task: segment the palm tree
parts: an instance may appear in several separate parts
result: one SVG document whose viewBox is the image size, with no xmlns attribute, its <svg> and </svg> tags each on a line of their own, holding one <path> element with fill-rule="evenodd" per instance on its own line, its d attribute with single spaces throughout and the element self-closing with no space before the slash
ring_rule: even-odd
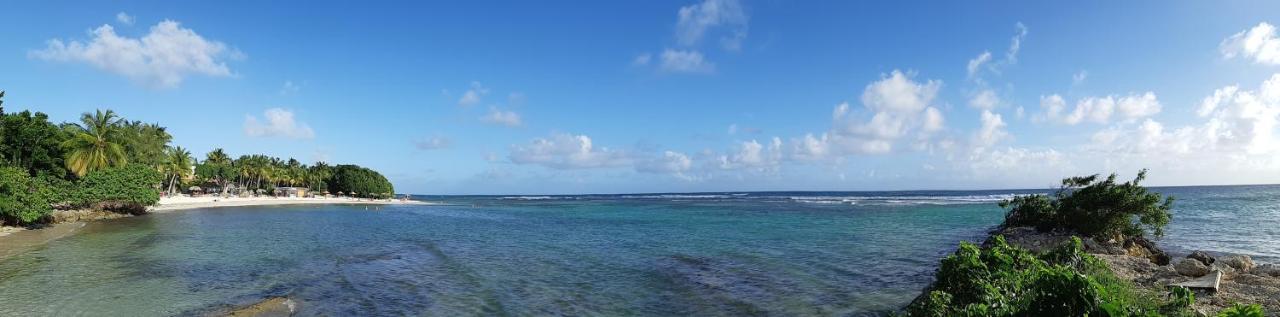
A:
<svg viewBox="0 0 1280 317">
<path fill-rule="evenodd" d="M 217 148 L 207 154 L 206 157 L 205 164 L 212 164 L 224 166 L 224 168 L 230 168 L 231 159 L 222 148 Z M 216 176 L 215 181 L 221 188 L 221 194 L 225 196 L 228 190 L 227 186 L 227 181 L 221 176 Z"/>
<path fill-rule="evenodd" d="M 166 160 L 164 168 L 170 176 L 169 189 L 169 193 L 176 193 L 175 189 L 180 189 L 178 185 L 182 179 L 190 175 L 193 159 L 190 152 L 179 146 L 168 150 L 166 154 Z"/>
<path fill-rule="evenodd" d="M 73 134 L 71 138 L 63 142 L 63 147 L 68 150 L 66 161 L 67 168 L 81 178 L 90 172 L 112 167 L 118 167 L 127 164 L 127 157 L 116 129 L 120 119 L 112 110 L 97 110 L 94 114 L 85 113 L 81 115 L 81 125 L 72 124 L 69 128 Z"/>
</svg>

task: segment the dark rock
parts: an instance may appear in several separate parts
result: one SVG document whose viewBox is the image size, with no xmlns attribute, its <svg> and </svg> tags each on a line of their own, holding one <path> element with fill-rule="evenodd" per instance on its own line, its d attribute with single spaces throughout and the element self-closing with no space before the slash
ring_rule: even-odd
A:
<svg viewBox="0 0 1280 317">
<path fill-rule="evenodd" d="M 1203 251 L 1195 251 L 1186 257 L 1189 258 L 1198 260 L 1207 266 L 1211 265 L 1215 262 L 1215 258 L 1207 253 Z"/>
</svg>

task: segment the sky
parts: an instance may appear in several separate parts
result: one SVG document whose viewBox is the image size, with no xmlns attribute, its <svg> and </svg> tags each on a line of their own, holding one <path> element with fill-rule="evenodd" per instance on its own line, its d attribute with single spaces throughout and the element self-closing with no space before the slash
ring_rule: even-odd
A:
<svg viewBox="0 0 1280 317">
<path fill-rule="evenodd" d="M 128 119 L 159 123 L 198 157 L 217 147 L 237 156 L 258 153 L 310 162 L 353 163 L 383 171 L 402 194 L 554 194 L 789 190 L 880 190 L 1049 188 L 1066 176 L 1116 172 L 1126 178 L 1147 167 L 1150 185 L 1280 184 L 1280 33 L 1280 3 L 1257 1 L 928 2 L 688 0 L 684 1 L 369 2 L 285 1 L 167 2 L 88 2 L 36 1 L 9 3 L 0 15 L 0 84 L 7 112 L 28 109 L 47 113 L 55 122 L 75 121 L 81 112 L 111 108 Z"/>
</svg>

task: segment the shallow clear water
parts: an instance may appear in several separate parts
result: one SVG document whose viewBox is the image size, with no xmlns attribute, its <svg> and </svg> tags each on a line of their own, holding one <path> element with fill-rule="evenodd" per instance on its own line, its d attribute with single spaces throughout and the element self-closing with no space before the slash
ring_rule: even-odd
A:
<svg viewBox="0 0 1280 317">
<path fill-rule="evenodd" d="M 81 233 L 0 261 L 0 315 L 89 315 L 152 316 L 200 314 L 273 296 L 289 296 L 301 302 L 302 315 L 687 315 L 710 316 L 773 315 L 857 315 L 889 312 L 909 302 L 930 280 L 938 259 L 953 250 L 958 241 L 980 239 L 1004 214 L 994 203 L 1014 191 L 976 192 L 788 193 L 518 197 L 429 197 L 458 205 L 444 206 L 391 206 L 369 210 L 362 206 L 305 206 L 204 209 L 90 223 Z M 1248 253 L 1265 260 L 1277 258 L 1280 222 L 1276 207 L 1280 187 L 1161 188 L 1180 197 L 1165 245 L 1177 250 L 1210 249 Z"/>
</svg>

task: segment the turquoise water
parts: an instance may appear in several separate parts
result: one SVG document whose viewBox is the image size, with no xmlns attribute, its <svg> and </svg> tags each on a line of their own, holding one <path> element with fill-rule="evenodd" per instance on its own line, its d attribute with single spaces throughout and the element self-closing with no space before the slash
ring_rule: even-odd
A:
<svg viewBox="0 0 1280 317">
<path fill-rule="evenodd" d="M 300 302 L 302 315 L 694 315 L 698 316 L 879 314 L 901 308 L 930 281 L 938 259 L 953 250 L 957 241 L 980 239 L 1004 214 L 994 203 L 1011 192 L 786 193 L 519 197 L 429 197 L 457 205 L 368 207 L 358 206 L 300 206 L 204 209 L 90 223 L 81 233 L 0 261 L 0 316 L 88 315 L 153 316 L 202 314 L 275 296 L 289 296 Z M 1182 197 L 1165 243 L 1178 250 L 1236 245 L 1234 250 L 1274 260 L 1280 238 L 1275 187 L 1164 188 Z M 1243 217 L 1271 217 L 1260 221 Z"/>
</svg>

